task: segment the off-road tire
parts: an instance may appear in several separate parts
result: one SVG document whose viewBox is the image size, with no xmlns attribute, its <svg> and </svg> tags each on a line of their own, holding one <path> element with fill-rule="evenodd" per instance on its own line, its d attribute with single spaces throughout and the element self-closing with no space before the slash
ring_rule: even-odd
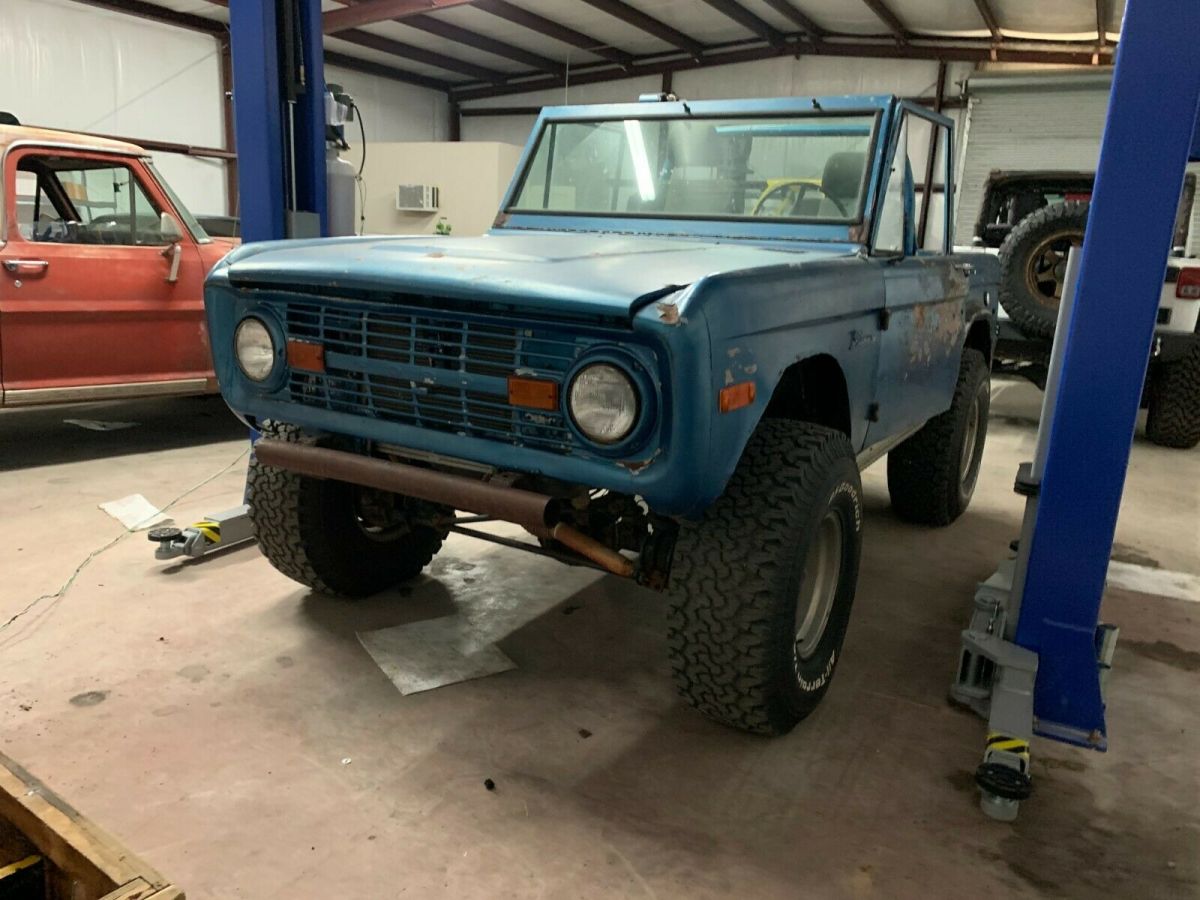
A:
<svg viewBox="0 0 1200 900">
<path fill-rule="evenodd" d="M 676 683 L 685 700 L 712 720 L 746 731 L 771 735 L 785 734 L 816 707 L 829 687 L 843 642 L 855 592 L 861 547 L 862 512 L 861 483 L 851 444 L 843 433 L 807 423 L 771 419 L 760 422 L 723 494 L 697 522 L 682 522 L 677 539 L 669 594 L 668 651 Z M 813 629 L 814 645 L 805 660 L 797 658 L 796 609 L 811 546 L 830 514 L 841 527 L 841 561 L 836 567 L 837 583 L 823 632 Z"/>
<path fill-rule="evenodd" d="M 932 526 L 949 525 L 965 511 L 974 492 L 985 442 L 990 401 L 990 371 L 984 355 L 977 350 L 965 347 L 950 409 L 928 421 L 921 429 L 888 453 L 887 468 L 888 488 L 892 506 L 896 514 L 907 521 Z M 967 463 L 968 477 L 964 479 L 963 453 L 970 419 L 975 417 L 977 429 L 973 448 Z M 977 409 L 972 400 L 981 405 Z"/>
<path fill-rule="evenodd" d="M 1027 285 L 1026 274 L 1031 254 L 1047 239 L 1058 234 L 1074 235 L 1081 241 L 1086 227 L 1089 204 L 1083 201 L 1070 201 L 1050 205 L 1029 215 L 1013 228 L 1000 247 L 999 258 L 1001 269 L 999 293 L 999 302 L 1016 326 L 1029 337 L 1052 338 L 1056 328 L 1058 304 L 1047 304 L 1044 297 L 1040 297 Z"/>
<path fill-rule="evenodd" d="M 1155 362 L 1151 364 L 1148 395 L 1148 411 L 1146 423 L 1146 435 L 1149 440 L 1164 447 L 1180 449 L 1190 449 L 1200 444 L 1200 344 L 1194 344 L 1183 357 L 1167 362 Z"/>
<path fill-rule="evenodd" d="M 444 535 L 430 526 L 411 523 L 405 533 L 387 537 L 369 536 L 359 524 L 355 509 L 355 486 L 339 481 L 312 478 L 252 460 L 247 480 L 247 500 L 258 546 L 271 564 L 283 574 L 319 593 L 364 598 L 417 576 L 440 549 Z M 301 432 L 289 425 L 263 423 L 263 437 L 277 440 L 301 441 Z"/>
</svg>

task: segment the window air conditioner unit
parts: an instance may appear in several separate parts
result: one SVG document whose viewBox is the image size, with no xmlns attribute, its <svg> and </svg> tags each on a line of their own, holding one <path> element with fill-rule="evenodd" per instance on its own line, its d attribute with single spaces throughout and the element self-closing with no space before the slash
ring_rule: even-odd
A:
<svg viewBox="0 0 1200 900">
<path fill-rule="evenodd" d="M 396 209 L 401 212 L 424 213 L 431 213 L 437 211 L 439 207 L 439 189 L 434 186 L 414 184 L 397 186 L 396 203 Z"/>
</svg>

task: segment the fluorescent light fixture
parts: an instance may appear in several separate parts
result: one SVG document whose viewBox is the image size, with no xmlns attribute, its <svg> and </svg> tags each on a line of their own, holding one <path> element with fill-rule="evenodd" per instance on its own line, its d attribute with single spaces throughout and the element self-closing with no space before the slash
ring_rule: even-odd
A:
<svg viewBox="0 0 1200 900">
<path fill-rule="evenodd" d="M 649 202 L 655 200 L 656 194 L 639 120 L 628 119 L 623 121 L 640 197 L 643 202 Z"/>
</svg>

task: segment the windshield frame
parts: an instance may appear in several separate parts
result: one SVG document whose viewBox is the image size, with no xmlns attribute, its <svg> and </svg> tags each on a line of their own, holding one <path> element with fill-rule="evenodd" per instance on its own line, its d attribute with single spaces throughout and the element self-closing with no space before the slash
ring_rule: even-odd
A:
<svg viewBox="0 0 1200 900">
<path fill-rule="evenodd" d="M 671 221 L 753 222 L 757 219 L 771 222 L 804 225 L 829 225 L 849 227 L 863 224 L 883 111 L 879 109 L 847 110 L 811 109 L 786 113 L 762 111 L 731 113 L 682 114 L 667 116 L 605 116 L 590 115 L 546 118 L 529 144 L 529 154 L 513 182 L 513 186 L 505 200 L 504 213 L 510 215 L 599 218 L 644 219 Z M 521 194 L 537 160 L 537 153 L 543 139 L 551 140 L 549 154 L 553 155 L 555 134 L 549 130 L 561 124 L 600 124 L 630 120 L 657 122 L 685 121 L 694 122 L 712 121 L 757 120 L 801 119 L 850 118 L 858 116 L 865 120 L 870 116 L 870 129 L 867 137 L 865 162 L 859 190 L 857 207 L 851 217 L 781 216 L 758 217 L 751 214 L 736 215 L 728 214 L 594 211 L 514 207 L 514 203 Z"/>
<path fill-rule="evenodd" d="M 821 97 L 805 96 L 750 100 L 671 101 L 544 107 L 533 127 L 492 227 L 496 231 L 558 231 L 580 233 L 613 233 L 746 240 L 832 243 L 861 247 L 877 205 L 882 145 L 896 115 L 897 98 L 889 94 Z M 513 207 L 546 127 L 553 122 L 636 119 L 646 121 L 685 116 L 711 118 L 749 118 L 801 116 L 816 113 L 875 116 L 874 132 L 869 146 L 866 182 L 857 223 L 818 221 L 758 216 L 709 217 L 664 216 L 627 213 L 569 213 L 525 210 Z"/>
</svg>

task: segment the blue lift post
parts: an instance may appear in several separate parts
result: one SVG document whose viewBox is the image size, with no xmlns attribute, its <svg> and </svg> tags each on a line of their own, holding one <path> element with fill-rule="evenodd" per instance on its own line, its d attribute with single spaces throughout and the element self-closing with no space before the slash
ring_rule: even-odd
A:
<svg viewBox="0 0 1200 900">
<path fill-rule="evenodd" d="M 1055 354 L 1060 364 L 1057 384 L 1049 385 L 1039 442 L 1044 462 L 1038 479 L 1023 465 L 1017 489 L 1031 496 L 1015 568 L 980 587 L 972 629 L 964 633 L 964 657 L 954 695 L 989 716 L 988 747 L 977 778 L 983 791 L 983 809 L 998 818 L 1013 819 L 1018 801 L 1028 794 L 1028 737 L 1033 733 L 1101 751 L 1108 747 L 1101 677 L 1115 645 L 1116 630 L 1097 624 L 1155 323 L 1157 306 L 1188 157 L 1200 155 L 1200 67 L 1195 58 L 1195 42 L 1200 33 L 1200 4 L 1194 0 L 1128 0 L 1073 303 L 1064 302 Z M 990 697 L 963 687 L 967 668 L 983 673 Z M 986 595 L 989 584 L 1012 593 L 998 609 Z"/>
<path fill-rule="evenodd" d="M 233 95 L 238 172 L 240 232 L 244 242 L 327 235 L 325 90 L 320 0 L 239 0 L 229 3 L 233 75 Z M 195 522 L 188 528 L 156 528 L 147 535 L 156 545 L 156 558 L 166 560 L 181 556 L 198 558 L 212 551 L 243 543 L 254 537 L 247 505 L 243 505 Z M 250 437 L 252 445 L 259 435 L 252 430 Z"/>
<path fill-rule="evenodd" d="M 247 242 L 328 234 L 326 199 L 324 81 L 320 0 L 240 0 L 229 4 L 232 57 L 236 148 L 239 162 L 239 210 L 242 238 Z"/>
</svg>

